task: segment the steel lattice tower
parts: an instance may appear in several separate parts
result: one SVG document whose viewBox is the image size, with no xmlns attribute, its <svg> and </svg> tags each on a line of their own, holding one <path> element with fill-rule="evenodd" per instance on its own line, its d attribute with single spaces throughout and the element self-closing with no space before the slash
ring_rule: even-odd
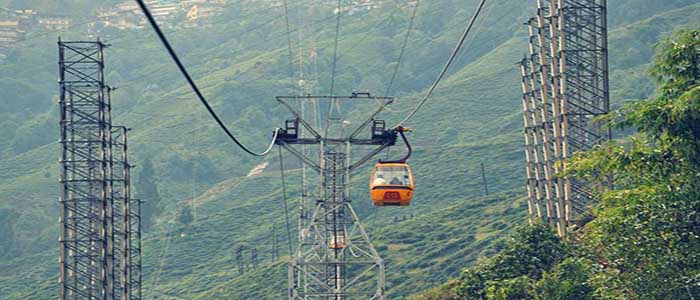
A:
<svg viewBox="0 0 700 300">
<path fill-rule="evenodd" d="M 558 8 L 559 14 L 560 46 L 557 58 L 562 68 L 560 80 L 560 97 L 563 103 L 563 125 L 567 137 L 564 151 L 566 155 L 580 151 L 584 151 L 611 139 L 611 132 L 593 119 L 606 114 L 610 111 L 607 41 L 607 16 L 605 0 L 571 0 L 563 1 L 559 0 Z M 571 213 L 580 214 L 594 199 L 593 192 L 586 183 L 574 178 L 566 178 L 566 200 L 568 209 L 566 213 L 567 220 L 571 220 Z"/>
<path fill-rule="evenodd" d="M 567 227 L 595 200 L 591 188 L 584 182 L 575 178 L 554 176 L 556 173 L 564 171 L 567 159 L 575 152 L 588 150 L 610 139 L 610 132 L 593 119 L 609 112 L 609 104 L 606 0 L 537 0 L 537 15 L 527 23 L 530 43 L 529 54 L 521 63 L 526 156 L 527 165 L 529 209 L 531 220 L 542 219 L 557 227 L 559 234 L 564 236 Z"/>
<path fill-rule="evenodd" d="M 110 196 L 109 169 L 110 129 L 103 72 L 104 65 L 103 54 L 104 44 L 97 42 L 59 42 L 59 57 L 61 96 L 61 142 L 63 149 L 61 158 L 62 172 L 60 180 L 62 190 L 60 196 L 62 229 L 59 241 L 61 245 L 60 266 L 60 299 L 113 299 L 114 278 L 112 260 L 114 252 L 113 243 L 112 209 Z"/>
<path fill-rule="evenodd" d="M 121 297 L 117 299 L 132 300 L 142 300 L 141 290 L 142 272 L 141 243 L 141 200 L 131 198 L 131 166 L 128 159 L 128 143 L 127 134 L 129 129 L 123 126 L 113 126 L 112 131 L 113 159 L 113 202 L 115 214 L 115 223 L 118 223 L 118 231 L 115 235 L 115 244 L 119 245 L 118 256 L 115 257 L 115 265 L 119 266 L 118 289 L 117 294 Z"/>
<path fill-rule="evenodd" d="M 60 130 L 61 155 L 60 194 L 59 198 L 61 230 L 59 236 L 60 249 L 59 296 L 61 300 L 91 300 L 140 299 L 140 229 L 139 208 L 130 197 L 129 165 L 126 154 L 126 130 L 112 127 L 110 89 L 104 84 L 104 44 L 100 42 L 63 42 L 59 40 Z M 117 133 L 119 137 L 115 142 L 112 133 Z M 112 149 L 116 149 L 117 160 Z"/>
<path fill-rule="evenodd" d="M 289 265 L 289 300 L 318 300 L 384 299 L 385 286 L 384 263 L 369 238 L 351 204 L 350 189 L 349 185 L 351 173 L 378 153 L 395 143 L 397 133 L 385 130 L 383 122 L 373 119 L 386 106 L 393 102 L 392 98 L 372 97 L 368 94 L 355 94 L 349 97 L 321 96 L 277 97 L 278 101 L 292 112 L 295 118 L 286 122 L 286 127 L 278 136 L 276 143 L 287 150 L 319 175 L 320 182 L 318 195 L 309 209 L 300 233 L 300 240 L 296 252 Z M 304 101 L 329 101 L 332 107 L 339 101 L 350 101 L 363 99 L 375 100 L 383 104 L 366 121 L 349 135 L 340 130 L 324 130 L 323 134 L 303 118 L 300 112 L 293 108 L 288 102 L 293 100 Z M 356 161 L 352 161 L 351 146 L 375 146 L 372 150 L 364 154 Z M 317 145 L 319 150 L 317 158 L 310 157 L 293 145 Z M 372 138 L 357 138 L 362 129 L 367 128 L 370 123 L 373 129 Z M 309 137 L 303 137 L 301 130 L 307 131 Z"/>
</svg>

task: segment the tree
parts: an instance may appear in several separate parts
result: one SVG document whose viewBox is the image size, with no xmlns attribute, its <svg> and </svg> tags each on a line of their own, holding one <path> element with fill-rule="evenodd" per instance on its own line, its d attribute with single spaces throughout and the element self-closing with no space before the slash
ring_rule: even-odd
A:
<svg viewBox="0 0 700 300">
<path fill-rule="evenodd" d="M 432 288 L 426 291 L 409 298 L 411 300 L 458 300 L 460 299 L 456 292 L 456 289 L 459 284 L 459 281 L 453 279 L 442 285 L 437 287 Z"/>
<path fill-rule="evenodd" d="M 145 232 L 149 232 L 152 227 L 153 221 L 156 216 L 160 214 L 160 196 L 158 190 L 154 168 L 150 158 L 146 158 L 138 176 L 137 188 L 138 196 L 143 202 L 141 215 L 142 219 L 142 227 Z"/>
<path fill-rule="evenodd" d="M 194 219 L 194 218 L 191 207 L 189 205 L 185 205 L 178 213 L 177 218 L 177 222 L 183 225 L 188 225 L 192 223 Z"/>
<path fill-rule="evenodd" d="M 638 133 L 629 139 L 608 144 L 590 152 L 577 154 L 568 167 L 570 173 L 585 178 L 599 188 L 612 179 L 615 188 L 602 190 L 599 203 L 594 212 L 596 218 L 587 225 L 583 241 L 603 269 L 595 274 L 593 280 L 597 282 L 596 295 L 602 299 L 692 299 L 691 294 L 700 295 L 700 250 L 700 180 L 700 71 L 700 30 L 681 30 L 659 42 L 655 59 L 650 71 L 659 86 L 657 94 L 654 98 L 634 103 L 607 117 L 611 124 L 620 128 L 638 128 Z"/>
<path fill-rule="evenodd" d="M 593 288 L 591 284 L 591 277 L 593 273 L 593 262 L 587 259 L 578 257 L 572 257 L 566 259 L 554 267 L 551 271 L 544 274 L 541 280 L 533 284 L 531 293 L 534 299 L 543 300 L 593 300 Z"/>
<path fill-rule="evenodd" d="M 509 238 L 503 251 L 488 260 L 481 263 L 474 267 L 463 271 L 457 291 L 462 299 L 530 299 L 522 295 L 529 295 L 528 291 L 531 281 L 540 279 L 543 273 L 549 270 L 567 256 L 568 248 L 547 225 L 540 224 L 522 226 Z"/>
<path fill-rule="evenodd" d="M 520 276 L 510 279 L 508 279 L 491 283 L 487 283 L 486 294 L 486 299 L 491 300 L 526 300 L 533 299 L 530 292 L 531 291 L 532 281 L 528 276 Z"/>
<path fill-rule="evenodd" d="M 182 181 L 191 180 L 192 176 L 193 176 L 194 164 L 190 159 L 185 159 L 176 153 L 174 153 L 166 159 L 166 173 L 169 178 L 173 180 Z"/>
<path fill-rule="evenodd" d="M 207 183 L 214 183 L 219 181 L 220 176 L 214 164 L 207 155 L 199 155 L 197 160 L 195 161 L 194 168 L 194 175 L 196 180 L 200 180 Z"/>
</svg>

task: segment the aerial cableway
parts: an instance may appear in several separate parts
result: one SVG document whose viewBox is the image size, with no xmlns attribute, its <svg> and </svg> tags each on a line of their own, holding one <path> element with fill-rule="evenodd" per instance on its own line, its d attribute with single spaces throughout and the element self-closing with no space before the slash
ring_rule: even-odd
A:
<svg viewBox="0 0 700 300">
<path fill-rule="evenodd" d="M 370 185 L 378 191 L 383 189 L 381 200 L 376 205 L 407 205 L 412 198 L 415 187 L 413 175 L 407 163 L 411 150 L 405 134 L 409 130 L 403 126 L 424 106 L 447 73 L 470 33 L 486 1 L 480 1 L 443 68 L 431 86 L 417 104 L 396 126 L 386 127 L 386 121 L 376 118 L 394 102 L 394 98 L 387 96 L 377 97 L 367 93 L 354 92 L 349 96 L 338 96 L 334 94 L 341 20 L 341 1 L 339 0 L 336 18 L 330 92 L 327 96 L 279 96 L 276 100 L 290 111 L 292 118 L 286 121 L 284 128 L 275 128 L 268 146 L 261 152 L 255 152 L 243 144 L 223 122 L 209 104 L 180 60 L 143 0 L 136 0 L 160 40 L 201 103 L 230 140 L 249 155 L 266 156 L 276 144 L 296 157 L 319 176 L 318 186 L 320 193 L 313 198 L 313 206 L 306 208 L 302 203 L 300 213 L 299 243 L 289 265 L 289 284 L 288 295 L 290 300 L 313 299 L 338 300 L 361 299 L 385 299 L 385 273 L 384 263 L 369 238 L 351 204 L 350 185 L 351 174 L 359 171 L 361 166 L 386 149 L 396 144 L 396 139 L 400 135 L 408 148 L 409 155 L 400 161 L 378 162 L 373 173 L 394 170 L 404 183 L 400 184 Z M 362 123 L 349 133 L 345 131 L 341 109 L 345 102 L 372 101 L 378 105 Z M 329 109 L 324 126 L 305 118 L 303 109 L 298 111 L 292 101 L 301 102 L 300 107 L 305 107 L 305 102 L 312 102 L 318 107 L 318 102 L 326 102 Z M 393 83 L 412 29 L 418 4 L 417 0 L 397 65 L 391 77 Z M 284 0 L 286 30 L 288 37 L 290 64 L 293 60 L 287 4 Z M 352 154 L 357 147 L 369 148 L 354 161 Z M 308 155 L 306 145 L 314 145 L 320 149 L 316 155 Z M 385 197 L 393 197 L 398 193 L 398 201 Z M 285 212 L 288 210 L 285 190 Z"/>
</svg>

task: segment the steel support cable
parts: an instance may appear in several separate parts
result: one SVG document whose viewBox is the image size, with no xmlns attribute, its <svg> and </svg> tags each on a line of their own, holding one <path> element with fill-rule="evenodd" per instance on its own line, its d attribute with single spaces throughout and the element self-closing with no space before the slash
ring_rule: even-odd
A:
<svg viewBox="0 0 700 300">
<path fill-rule="evenodd" d="M 162 65 L 164 66 L 159 67 L 153 71 L 135 77 L 127 80 L 119 85 L 118 88 L 126 87 L 138 82 L 145 78 L 161 72 L 167 68 L 167 65 Z M 265 26 L 270 24 L 274 19 L 265 22 L 257 25 L 252 28 L 241 33 L 243 34 L 247 34 L 259 29 Z M 324 22 L 332 18 L 334 16 L 331 16 L 311 21 L 308 25 Z M 259 43 L 255 43 L 250 45 L 246 48 L 239 50 L 242 51 L 250 50 L 261 44 Z M 314 60 L 314 70 L 315 74 L 314 77 L 317 83 L 318 81 L 318 70 L 317 65 Z M 156 114 L 150 114 L 135 112 L 129 112 L 131 113 L 144 115 L 149 116 L 159 116 Z M 250 70 L 246 70 L 237 75 L 237 77 L 241 77 L 251 71 Z M 300 29 L 290 29 L 290 33 L 296 32 L 300 31 Z M 179 115 L 163 115 L 161 116 L 172 117 Z M 186 114 L 187 115 L 194 115 L 194 113 Z M 321 117 L 316 116 L 317 119 Z M 112 40 L 108 41 L 112 43 Z M 316 125 L 317 127 L 320 125 Z"/>
<path fill-rule="evenodd" d="M 333 96 L 334 89 L 335 85 L 335 79 L 337 63 L 337 55 L 339 35 L 340 25 L 341 11 L 342 5 L 342 0 L 337 0 L 336 19 L 335 34 L 334 47 L 334 51 L 332 64 L 331 81 L 330 91 L 330 95 Z"/>
<path fill-rule="evenodd" d="M 196 199 L 198 178 L 197 168 L 193 167 L 191 170 L 192 182 L 192 190 L 191 207 L 193 219 L 192 223 L 197 223 L 197 211 L 195 199 Z M 201 145 L 199 142 L 199 130 L 195 129 L 193 133 L 193 148 L 197 156 L 201 157 Z M 199 122 L 202 116 L 200 110 L 200 113 L 194 116 L 194 119 Z"/>
<path fill-rule="evenodd" d="M 156 269 L 153 274 L 155 274 L 151 283 L 151 287 L 154 289 L 156 288 L 160 281 L 161 274 L 163 270 L 165 264 L 165 260 L 167 255 L 167 251 L 169 250 L 173 233 L 172 235 L 175 225 L 177 215 L 175 214 L 172 221 L 167 228 L 165 232 L 165 242 L 163 246 L 157 261 L 157 265 Z"/>
<path fill-rule="evenodd" d="M 445 65 L 440 73 L 429 89 L 413 110 L 402 120 L 398 123 L 395 127 L 401 126 L 413 117 L 427 101 L 431 95 L 435 90 L 439 84 L 446 74 L 450 66 L 456 57 L 465 41 L 467 37 L 471 31 L 475 22 L 482 10 L 485 4 L 486 0 L 481 0 L 474 14 L 470 20 L 461 36 L 459 41 L 453 50 Z"/>
<path fill-rule="evenodd" d="M 339 17 L 342 6 L 340 1 L 338 1 L 337 11 L 338 13 L 337 17 L 335 42 L 334 46 L 333 69 L 332 67 L 331 95 L 333 95 L 334 88 L 335 84 L 336 64 L 339 59 L 343 57 L 342 55 L 338 56 L 337 54 L 337 50 L 339 39 Z M 328 117 L 330 119 L 334 106 L 340 115 L 340 103 L 338 100 L 334 100 L 329 107 Z M 385 18 L 381 21 L 380 26 L 386 22 L 391 23 L 394 15 L 398 13 L 400 9 L 393 12 L 389 17 Z M 361 44 L 365 40 L 370 36 L 366 35 L 347 50 L 353 50 Z M 324 134 L 327 135 L 330 120 L 327 120 L 327 126 Z M 318 72 L 319 71 L 315 70 L 316 74 L 316 80 L 318 83 Z M 383 106 L 384 105 L 375 98 L 374 101 Z M 389 110 L 385 105 L 383 108 Z M 398 112 L 403 112 L 401 111 L 395 111 Z M 415 16 L 415 10 L 414 13 Z"/>
<path fill-rule="evenodd" d="M 397 63 L 392 74 L 391 78 L 384 95 L 388 97 L 393 86 L 394 81 L 399 69 L 402 62 L 403 57 L 405 53 L 410 35 L 412 31 L 417 12 L 420 2 L 420 0 L 416 0 L 413 10 L 411 18 L 409 24 L 400 53 L 397 59 Z M 374 99 L 376 103 L 380 105 L 384 110 L 395 113 L 399 113 L 408 111 L 408 109 L 404 110 L 400 110 L 392 109 L 387 106 L 383 103 L 376 99 Z"/>
<path fill-rule="evenodd" d="M 484 11 L 485 15 L 481 19 L 481 23 L 476 24 L 478 30 L 474 32 L 477 36 L 480 32 L 481 34 L 482 27 L 484 20 L 489 18 L 494 10 L 493 4 L 491 7 Z M 383 109 L 389 112 L 396 113 L 400 113 L 407 112 L 412 108 L 400 109 L 394 109 L 387 106 L 384 106 Z M 494 23 L 498 23 L 517 9 L 520 8 L 514 5 L 512 9 L 511 9 L 496 20 Z M 474 41 L 474 39 L 471 39 L 462 47 L 469 48 Z M 443 36 L 443 32 L 435 37 L 435 39 Z M 375 99 L 375 102 L 380 105 L 383 105 L 381 102 Z M 391 148 L 386 148 L 389 150 Z M 388 93 L 385 95 L 388 96 Z"/>
<path fill-rule="evenodd" d="M 281 177 L 282 193 L 284 208 L 284 213 L 287 232 L 288 240 L 288 244 L 290 256 L 294 255 L 292 244 L 291 230 L 290 226 L 288 206 L 288 202 L 286 188 L 286 184 L 283 158 L 282 151 L 281 147 L 278 147 L 279 152 L 280 172 Z"/>
<path fill-rule="evenodd" d="M 294 77 L 294 72 L 293 59 L 294 55 L 293 54 L 291 36 L 288 5 L 288 0 L 283 0 L 283 7 L 285 16 L 284 16 L 286 31 L 287 41 L 288 47 L 289 73 L 290 79 L 292 83 L 292 89 L 296 84 Z"/>
<path fill-rule="evenodd" d="M 305 83 L 305 76 L 304 68 L 305 64 L 304 57 L 304 51 L 305 49 L 303 45 L 304 37 L 304 30 L 306 26 L 306 12 L 302 12 L 301 8 L 297 8 L 298 18 L 297 42 L 298 50 L 298 55 L 299 73 L 300 83 L 303 82 Z M 305 84 L 303 86 L 299 84 L 300 95 L 304 95 Z"/>
<path fill-rule="evenodd" d="M 474 24 L 475 30 L 472 34 L 473 38 L 467 40 L 462 47 L 470 49 L 476 40 L 476 36 L 480 35 L 483 31 L 486 20 L 491 18 L 494 10 L 496 10 L 496 3 L 499 1 L 493 1 L 489 7 L 484 9 L 484 11 L 480 14 L 481 18 Z M 511 9 L 492 23 L 497 24 L 505 17 L 510 15 L 515 9 L 519 9 L 518 6 L 513 5 Z M 485 43 L 479 43 L 483 47 L 477 48 L 473 48 L 472 53 L 478 54 L 485 49 L 492 48 L 493 46 L 488 45 Z M 468 55 L 463 55 L 453 63 L 458 64 L 462 62 L 468 61 Z"/>
<path fill-rule="evenodd" d="M 391 90 L 402 61 L 411 33 L 413 29 L 414 23 L 417 13 L 418 8 L 421 0 L 416 0 L 413 10 L 412 15 L 410 19 L 407 31 L 405 35 L 404 39 L 399 55 L 397 59 L 397 63 L 394 69 L 389 83 L 385 93 L 385 98 L 389 95 Z"/>
<path fill-rule="evenodd" d="M 141 9 L 163 45 L 166 49 L 182 74 L 185 78 L 200 101 L 205 107 L 211 116 L 232 141 L 248 154 L 255 156 L 263 156 L 268 154 L 272 149 L 280 129 L 278 127 L 274 132 L 268 147 L 263 152 L 257 153 L 250 150 L 240 142 L 223 122 L 209 104 L 188 72 L 182 63 L 147 7 L 143 0 L 136 0 Z"/>
<path fill-rule="evenodd" d="M 136 82 L 140 82 L 143 78 L 151 76 L 162 71 L 168 67 L 165 65 L 160 67 L 154 71 L 149 73 L 137 76 L 135 78 L 129 79 L 124 83 L 123 83 L 118 87 L 124 87 L 132 84 Z M 256 25 L 246 30 L 239 33 L 240 34 L 249 34 L 255 31 L 263 28 L 269 25 L 277 19 L 273 18 L 262 23 Z M 248 47 L 237 50 L 240 52 L 251 50 L 258 46 L 262 44 L 262 43 L 253 43 L 248 45 Z M 334 16 L 330 16 L 316 20 L 314 20 L 308 25 L 320 23 L 327 21 Z M 238 78 L 246 74 L 251 70 L 249 69 L 244 71 L 237 75 L 237 79 Z M 289 33 L 292 33 L 300 29 L 290 29 Z M 273 36 L 271 36 L 268 38 L 273 39 L 277 37 L 277 33 Z M 108 42 L 113 42 L 113 40 L 109 40 Z M 263 11 L 267 12 L 268 8 Z"/>
<path fill-rule="evenodd" d="M 338 0 L 336 8 L 336 21 L 334 43 L 333 57 L 332 62 L 330 91 L 329 95 L 332 96 L 334 95 L 335 83 L 336 70 L 337 66 L 338 54 L 338 48 L 339 38 L 340 24 L 342 5 L 342 0 Z M 324 136 L 327 137 L 330 126 L 333 110 L 334 107 L 336 107 L 340 116 L 340 110 L 339 101 L 336 99 L 330 101 L 329 109 L 326 118 L 326 125 L 324 131 Z"/>
</svg>

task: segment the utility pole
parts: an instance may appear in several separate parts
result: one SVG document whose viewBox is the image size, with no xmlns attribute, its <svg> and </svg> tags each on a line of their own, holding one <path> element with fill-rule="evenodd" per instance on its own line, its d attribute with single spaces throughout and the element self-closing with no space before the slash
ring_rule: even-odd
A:
<svg viewBox="0 0 700 300">
<path fill-rule="evenodd" d="M 254 245 L 251 251 L 251 261 L 253 268 L 253 269 L 257 269 L 258 264 L 257 249 Z"/>
<path fill-rule="evenodd" d="M 272 243 L 273 247 L 272 258 L 273 261 L 277 261 L 279 259 L 278 244 L 278 240 L 276 228 L 276 226 L 273 222 L 272 229 Z"/>
<path fill-rule="evenodd" d="M 245 246 L 241 245 L 237 247 L 235 251 L 235 258 L 238 266 L 239 274 L 244 274 L 245 272 L 245 264 L 243 260 L 243 255 L 244 247 Z"/>
<path fill-rule="evenodd" d="M 131 198 L 131 178 L 130 171 L 132 167 L 128 159 L 128 143 L 127 134 L 130 129 L 123 126 L 113 126 L 112 130 L 114 162 L 113 167 L 113 190 L 115 214 L 121 221 L 115 244 L 120 245 L 118 258 L 120 270 L 119 281 L 117 285 L 121 285 L 117 295 L 122 297 L 116 299 L 133 300 L 142 300 L 141 280 L 142 282 L 141 231 L 141 200 Z"/>
<path fill-rule="evenodd" d="M 351 173 L 386 148 L 395 144 L 397 131 L 386 128 L 385 121 L 374 119 L 384 108 L 393 102 L 393 98 L 383 97 L 373 97 L 367 93 L 354 93 L 350 97 L 327 96 L 297 96 L 277 97 L 277 101 L 289 110 L 295 118 L 286 121 L 285 127 L 278 135 L 276 143 L 298 158 L 310 169 L 316 172 L 320 178 L 318 185 L 319 193 L 300 233 L 300 243 L 289 265 L 289 300 L 307 300 L 316 299 L 331 300 L 370 299 L 384 300 L 385 287 L 384 262 L 372 244 L 357 215 L 351 205 L 350 184 Z M 332 116 L 333 107 L 339 107 L 340 101 L 363 101 L 382 104 L 348 134 L 344 127 L 347 123 L 338 115 Z M 325 129 L 314 126 L 297 111 L 295 101 L 302 102 L 311 101 L 326 101 L 330 108 Z M 363 153 L 358 160 L 353 161 L 351 154 L 353 146 L 373 147 L 368 151 Z M 296 146 L 315 145 L 320 150 L 315 157 L 307 155 Z M 358 137 L 370 124 L 372 129 L 364 139 Z M 304 137 L 301 133 L 303 129 L 310 137 Z"/>
<path fill-rule="evenodd" d="M 480 165 L 481 169 L 482 185 L 483 183 L 484 191 L 485 195 L 488 196 L 489 194 L 488 186 L 486 177 L 484 164 L 483 161 Z"/>
</svg>

